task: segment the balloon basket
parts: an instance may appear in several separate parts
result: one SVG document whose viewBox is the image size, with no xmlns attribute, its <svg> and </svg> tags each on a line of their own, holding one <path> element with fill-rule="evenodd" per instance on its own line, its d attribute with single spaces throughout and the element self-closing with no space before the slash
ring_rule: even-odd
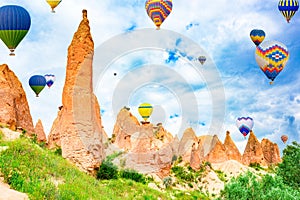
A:
<svg viewBox="0 0 300 200">
<path fill-rule="evenodd" d="M 141 121 L 141 124 L 144 125 L 150 124 L 150 122 L 146 121 Z"/>
<path fill-rule="evenodd" d="M 272 81 L 271 80 L 270 85 L 273 85 L 274 82 Z"/>
<path fill-rule="evenodd" d="M 8 55 L 11 56 L 15 56 L 15 53 L 12 52 Z"/>
<path fill-rule="evenodd" d="M 55 10 L 53 9 L 52 8 L 51 13 L 55 13 Z"/>
</svg>

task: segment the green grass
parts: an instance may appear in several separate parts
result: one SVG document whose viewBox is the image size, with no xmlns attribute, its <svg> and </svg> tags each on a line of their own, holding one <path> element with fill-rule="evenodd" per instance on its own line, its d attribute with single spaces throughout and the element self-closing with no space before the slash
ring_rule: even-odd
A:
<svg viewBox="0 0 300 200">
<path fill-rule="evenodd" d="M 99 200 L 112 199 L 116 200 L 120 199 L 124 200 L 129 199 L 143 199 L 147 200 L 156 199 L 181 199 L 207 199 L 204 195 L 199 192 L 195 191 L 189 194 L 180 191 L 172 190 L 168 190 L 164 192 L 157 191 L 148 187 L 142 183 L 138 183 L 132 180 L 122 179 L 102 180 L 98 180 L 94 177 L 90 176 L 83 172 L 79 171 L 76 167 L 54 152 L 43 148 L 24 137 L 12 142 L 6 143 L 10 148 L 0 153 L 0 169 L 5 181 L 14 189 L 28 194 L 31 200 L 38 200 L 43 199 L 52 200 Z M 0 141 L 0 145 L 4 142 Z"/>
</svg>

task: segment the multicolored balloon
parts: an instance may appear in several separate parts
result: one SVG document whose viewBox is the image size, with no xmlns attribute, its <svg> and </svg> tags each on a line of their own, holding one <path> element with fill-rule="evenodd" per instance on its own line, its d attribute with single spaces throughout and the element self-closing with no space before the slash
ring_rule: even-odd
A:
<svg viewBox="0 0 300 200">
<path fill-rule="evenodd" d="M 48 74 L 44 75 L 44 76 L 46 80 L 46 85 L 50 88 L 52 86 L 56 79 L 55 75 L 51 74 Z"/>
<path fill-rule="evenodd" d="M 19 44 L 21 42 L 28 32 L 31 24 L 31 19 L 29 14 L 26 9 L 20 6 L 14 5 L 5 5 L 7 6 L 2 6 L 0 9 L 0 37 L 2 41 L 3 41 L 10 51 L 11 52 L 9 55 L 13 56 L 15 50 Z"/>
<path fill-rule="evenodd" d="M 206 57 L 204 56 L 199 56 L 198 58 L 199 62 L 203 65 L 205 63 L 206 59 Z"/>
<path fill-rule="evenodd" d="M 281 71 L 282 71 L 286 64 L 289 58 L 289 54 L 288 50 L 286 46 L 280 42 L 276 41 L 265 41 L 267 42 L 263 42 L 258 46 L 256 48 L 255 57 L 257 63 L 261 69 L 267 77 L 267 78 L 271 80 L 270 84 L 272 84 L 274 80 Z"/>
<path fill-rule="evenodd" d="M 50 11 L 53 13 L 55 13 L 55 10 L 54 9 L 60 4 L 62 0 L 46 0 L 46 1 L 50 6 L 52 10 Z"/>
<path fill-rule="evenodd" d="M 145 3 L 145 8 L 148 15 L 154 23 L 156 26 L 159 30 L 161 25 L 171 12 L 172 10 L 172 0 L 147 0 Z"/>
<path fill-rule="evenodd" d="M 239 130 L 243 135 L 245 138 L 252 129 L 254 124 L 254 123 L 253 119 L 250 117 L 238 117 L 236 121 L 236 125 Z"/>
<path fill-rule="evenodd" d="M 35 92 L 36 96 L 37 98 L 39 94 L 42 90 L 43 90 L 46 85 L 46 80 L 44 76 L 40 75 L 33 75 L 29 80 L 29 84 L 32 90 Z"/>
<path fill-rule="evenodd" d="M 253 29 L 250 33 L 250 37 L 252 41 L 253 41 L 256 46 L 257 46 L 264 40 L 265 36 L 265 32 L 263 30 L 257 29 Z"/>
<path fill-rule="evenodd" d="M 286 141 L 287 143 L 288 137 L 287 135 L 286 135 L 282 135 L 281 138 L 281 139 L 285 145 Z"/>
<path fill-rule="evenodd" d="M 286 19 L 288 23 L 289 23 L 291 19 L 295 14 L 299 7 L 299 2 L 296 0 L 280 0 L 278 4 L 278 8 L 279 10 Z"/>
<path fill-rule="evenodd" d="M 153 110 L 153 106 L 151 104 L 147 103 L 143 103 L 139 105 L 138 110 L 139 113 L 144 120 L 146 123 L 148 119 L 151 115 Z"/>
</svg>

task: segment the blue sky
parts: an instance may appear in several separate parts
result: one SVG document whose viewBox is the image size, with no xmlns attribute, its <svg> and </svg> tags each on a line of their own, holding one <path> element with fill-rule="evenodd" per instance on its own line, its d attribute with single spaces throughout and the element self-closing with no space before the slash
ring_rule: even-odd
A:
<svg viewBox="0 0 300 200">
<path fill-rule="evenodd" d="M 111 135 L 115 118 L 120 107 L 125 104 L 131 108 L 132 113 L 141 119 L 137 112 L 138 105 L 143 101 L 151 101 L 155 108 L 151 119 L 153 123 L 163 122 L 164 126 L 173 134 L 182 135 L 182 129 L 191 126 L 196 129 L 196 135 L 217 134 L 223 142 L 226 130 L 232 132 L 232 137 L 242 153 L 246 145 L 246 141 L 235 126 L 236 117 L 251 116 L 254 120 L 253 130 L 259 139 L 268 138 L 279 145 L 281 150 L 285 147 L 279 138 L 283 134 L 287 134 L 290 138 L 289 142 L 293 140 L 300 141 L 300 73 L 298 69 L 300 62 L 300 14 L 296 13 L 288 24 L 277 8 L 278 1 L 273 0 L 263 4 L 260 0 L 247 1 L 235 0 L 216 0 L 212 3 L 196 0 L 191 0 L 187 3 L 183 0 L 173 0 L 173 10 L 161 27 L 162 31 L 172 31 L 184 36 L 173 42 L 167 39 L 161 42 L 165 44 L 165 49 L 144 49 L 127 53 L 118 57 L 109 64 L 94 89 L 100 103 L 103 123 L 108 135 Z M 32 23 L 29 33 L 17 48 L 15 57 L 10 57 L 6 47 L 1 41 L 0 50 L 1 64 L 6 63 L 16 74 L 22 83 L 27 96 L 34 123 L 40 118 L 44 125 L 45 131 L 48 135 L 61 103 L 61 97 L 65 76 L 67 57 L 67 49 L 82 17 L 81 9 L 87 9 L 90 22 L 91 30 L 96 49 L 107 41 L 116 36 L 148 28 L 155 29 L 154 25 L 146 13 L 144 6 L 145 0 L 90 0 L 86 1 L 78 0 L 67 1 L 63 0 L 57 8 L 54 15 L 45 1 L 2 0 L 0 6 L 11 4 L 21 5 L 30 12 Z M 269 81 L 259 68 L 255 60 L 255 47 L 249 36 L 250 30 L 259 28 L 265 30 L 266 36 L 265 40 L 276 40 L 286 45 L 290 53 L 290 57 L 285 68 L 277 77 L 274 84 L 270 86 Z M 225 94 L 225 111 L 218 116 L 225 116 L 220 120 L 221 128 L 217 133 L 209 132 L 214 116 L 213 101 L 219 102 L 223 99 L 212 96 L 213 91 L 220 89 L 220 84 L 217 88 L 209 83 L 210 77 L 204 77 L 205 72 L 215 68 L 219 72 L 214 74 L 222 79 L 222 89 Z M 51 89 L 45 88 L 38 99 L 27 84 L 31 75 L 52 73 L 56 75 L 56 81 Z M 186 44 L 184 38 L 188 38 L 199 45 L 207 56 L 207 61 L 198 72 L 193 63 L 193 49 Z M 95 50 L 95 57 L 99 56 Z M 112 75 L 117 72 L 117 76 Z"/>
</svg>

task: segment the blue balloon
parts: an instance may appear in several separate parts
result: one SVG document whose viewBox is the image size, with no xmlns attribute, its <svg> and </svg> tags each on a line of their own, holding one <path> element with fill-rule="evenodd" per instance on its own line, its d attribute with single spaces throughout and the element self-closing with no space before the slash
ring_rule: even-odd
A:
<svg viewBox="0 0 300 200">
<path fill-rule="evenodd" d="M 29 84 L 31 88 L 35 93 L 38 98 L 39 93 L 43 90 L 46 85 L 46 78 L 44 76 L 40 75 L 36 75 L 32 76 L 29 80 Z"/>
</svg>

